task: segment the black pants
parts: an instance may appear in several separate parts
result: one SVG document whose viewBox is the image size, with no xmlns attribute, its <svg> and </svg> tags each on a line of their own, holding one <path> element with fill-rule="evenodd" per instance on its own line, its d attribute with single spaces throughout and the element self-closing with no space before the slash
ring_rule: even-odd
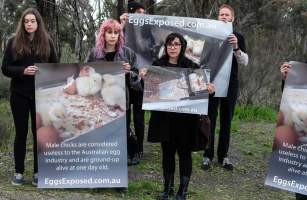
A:
<svg viewBox="0 0 307 200">
<path fill-rule="evenodd" d="M 296 193 L 296 200 L 307 200 L 307 196 L 305 195 L 301 195 L 303 194 Z"/>
<path fill-rule="evenodd" d="M 131 109 L 133 112 L 133 118 L 135 133 L 137 139 L 138 147 L 138 152 L 143 152 L 144 129 L 144 112 L 142 109 L 143 92 L 141 91 L 136 91 L 132 89 L 130 89 L 129 92 L 129 104 L 126 115 L 127 117 L 127 133 L 129 133 L 129 129 L 131 121 Z"/>
<path fill-rule="evenodd" d="M 175 170 L 175 158 L 176 152 L 178 152 L 179 158 L 179 163 L 180 177 L 185 176 L 190 177 L 192 172 L 192 163 L 191 150 L 190 150 L 183 146 L 177 145 L 176 143 L 170 142 L 163 142 L 161 143 L 162 151 L 162 164 L 163 172 L 166 173 L 170 174 L 174 174 Z"/>
<path fill-rule="evenodd" d="M 31 123 L 33 138 L 33 143 L 34 165 L 34 173 L 37 173 L 37 150 L 36 133 L 35 106 L 35 102 L 34 98 L 32 99 L 23 96 L 18 94 L 13 93 L 11 94 L 10 103 L 12 112 L 15 126 L 16 133 L 15 138 L 14 145 L 14 149 L 15 169 L 16 173 L 24 173 L 24 168 L 25 168 L 24 164 L 26 152 L 26 144 L 28 131 L 28 127 L 29 113 L 31 117 Z"/>
<path fill-rule="evenodd" d="M 215 132 L 216 122 L 218 114 L 218 109 L 220 106 L 220 128 L 218 144 L 217 152 L 218 160 L 221 163 L 226 156 L 227 158 L 228 148 L 229 150 L 230 137 L 231 123 L 234 113 L 235 106 L 238 92 L 238 88 L 233 89 L 229 88 L 227 97 L 222 98 L 209 96 L 209 102 L 208 113 L 211 123 L 211 131 L 209 145 L 205 151 L 204 156 L 209 158 L 212 160 L 214 156 L 214 146 Z"/>
</svg>

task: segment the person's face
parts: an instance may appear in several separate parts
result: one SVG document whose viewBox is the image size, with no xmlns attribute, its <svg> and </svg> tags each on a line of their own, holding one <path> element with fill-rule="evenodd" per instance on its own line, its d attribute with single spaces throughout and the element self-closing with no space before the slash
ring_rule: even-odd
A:
<svg viewBox="0 0 307 200">
<path fill-rule="evenodd" d="M 234 20 L 234 16 L 232 14 L 230 9 L 226 8 L 223 8 L 219 10 L 218 20 L 226 22 L 233 22 Z"/>
<path fill-rule="evenodd" d="M 136 10 L 135 13 L 136 14 L 145 14 L 145 10 L 142 8 L 140 8 Z"/>
<path fill-rule="evenodd" d="M 108 29 L 105 33 L 105 39 L 106 45 L 113 47 L 115 47 L 116 43 L 117 44 L 119 37 L 120 32 L 112 28 L 113 29 Z"/>
<path fill-rule="evenodd" d="M 178 58 L 181 51 L 181 45 L 182 45 L 179 39 L 180 38 L 175 38 L 174 40 L 168 43 L 167 43 L 166 47 L 167 45 L 167 53 L 170 58 Z"/>
<path fill-rule="evenodd" d="M 26 32 L 30 34 L 35 32 L 36 31 L 38 26 L 37 21 L 35 15 L 31 14 L 27 14 L 26 16 L 25 14 L 24 21 L 24 25 Z"/>
</svg>

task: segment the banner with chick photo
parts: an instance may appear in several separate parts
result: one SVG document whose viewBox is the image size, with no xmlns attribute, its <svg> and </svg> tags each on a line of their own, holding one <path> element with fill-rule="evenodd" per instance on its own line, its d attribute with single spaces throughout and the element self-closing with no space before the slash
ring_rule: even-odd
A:
<svg viewBox="0 0 307 200">
<path fill-rule="evenodd" d="M 147 74 L 144 80 L 144 92 L 142 110 L 151 110 L 172 112 L 181 113 L 196 114 L 207 115 L 208 109 L 208 99 L 209 95 L 208 90 L 208 85 L 210 78 L 210 69 L 196 69 L 169 67 L 164 67 L 152 66 L 147 70 Z"/>
<path fill-rule="evenodd" d="M 122 62 L 102 62 L 98 63 L 72 64 L 36 64 L 40 70 L 35 77 L 36 119 L 37 133 L 39 177 L 38 182 L 38 188 L 95 188 L 118 187 L 127 187 L 128 183 L 127 162 L 126 127 L 126 111 L 125 74 L 122 69 Z"/>
<path fill-rule="evenodd" d="M 166 37 L 171 33 L 175 32 L 183 35 L 187 42 L 187 47 L 185 52 L 185 56 L 203 68 L 209 68 L 211 72 L 211 80 L 215 87 L 215 97 L 223 97 L 227 96 L 229 82 L 233 55 L 233 49 L 227 39 L 229 35 L 233 32 L 232 23 L 227 23 L 215 20 L 196 18 L 181 17 L 138 14 L 129 14 L 128 22 L 125 28 L 125 37 L 126 45 L 136 52 L 138 58 L 139 66 L 144 67 L 150 67 L 154 60 L 161 58 L 164 53 L 164 45 Z"/>
<path fill-rule="evenodd" d="M 280 110 L 278 114 L 277 123 L 276 127 L 272 154 L 269 168 L 265 183 L 267 185 L 286 190 L 307 195 L 307 78 L 307 64 L 293 61 L 290 61 L 291 67 L 289 71 L 283 92 L 280 106 Z"/>
</svg>

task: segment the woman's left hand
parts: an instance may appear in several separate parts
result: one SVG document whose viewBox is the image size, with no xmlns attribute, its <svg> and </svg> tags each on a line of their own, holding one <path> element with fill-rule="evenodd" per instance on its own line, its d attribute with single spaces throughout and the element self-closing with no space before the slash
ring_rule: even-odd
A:
<svg viewBox="0 0 307 200">
<path fill-rule="evenodd" d="M 128 73 L 131 69 L 131 65 L 128 63 L 124 63 L 123 66 L 124 71 L 125 69 L 125 73 Z"/>
<path fill-rule="evenodd" d="M 211 83 L 208 83 L 208 90 L 209 94 L 211 94 L 215 92 L 215 85 Z"/>
<path fill-rule="evenodd" d="M 148 69 L 146 68 L 142 68 L 140 69 L 139 70 L 139 75 L 142 79 L 146 76 Z"/>
</svg>

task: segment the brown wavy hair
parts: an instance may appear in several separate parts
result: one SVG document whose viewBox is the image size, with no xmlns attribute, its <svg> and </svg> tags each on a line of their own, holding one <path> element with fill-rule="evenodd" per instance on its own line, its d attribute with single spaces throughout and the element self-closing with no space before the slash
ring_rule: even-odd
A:
<svg viewBox="0 0 307 200">
<path fill-rule="evenodd" d="M 14 54 L 15 59 L 21 58 L 21 57 L 33 54 L 40 57 L 43 61 L 48 61 L 48 59 L 50 55 L 51 48 L 50 47 L 49 39 L 49 35 L 46 30 L 44 22 L 40 13 L 34 8 L 28 8 L 23 12 L 16 29 L 15 36 L 13 42 L 13 48 L 15 55 Z M 24 20 L 26 15 L 27 15 L 32 13 L 35 17 L 37 22 L 37 29 L 34 35 L 32 42 L 29 39 L 29 35 L 25 29 Z"/>
</svg>

